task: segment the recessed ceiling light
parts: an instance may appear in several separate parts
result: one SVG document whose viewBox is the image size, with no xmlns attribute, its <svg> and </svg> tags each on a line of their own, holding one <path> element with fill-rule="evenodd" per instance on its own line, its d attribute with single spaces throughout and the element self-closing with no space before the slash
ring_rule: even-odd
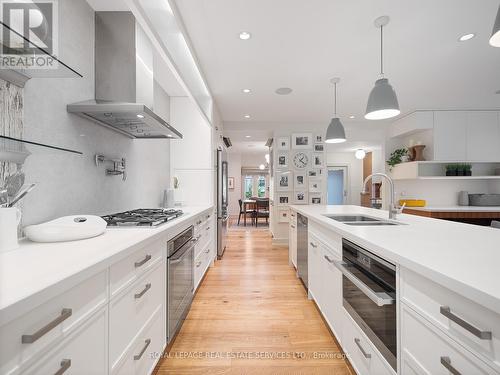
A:
<svg viewBox="0 0 500 375">
<path fill-rule="evenodd" d="M 350 115 L 349 117 L 350 119 L 354 119 L 356 117 L 354 115 Z"/>
<path fill-rule="evenodd" d="M 144 115 L 140 114 L 137 114 L 137 117 L 140 118 L 144 118 Z"/>
<path fill-rule="evenodd" d="M 251 136 L 250 135 L 246 135 L 245 138 L 251 138 Z"/>
<path fill-rule="evenodd" d="M 463 41 L 467 41 L 475 37 L 475 34 L 473 33 L 467 33 L 469 34 L 465 34 L 459 37 L 461 38 L 457 39 L 462 42 Z"/>
<path fill-rule="evenodd" d="M 249 114 L 245 114 L 244 117 L 246 119 L 250 119 L 251 116 Z"/>
<path fill-rule="evenodd" d="M 264 164 L 260 164 L 259 167 L 260 170 L 264 170 L 265 169 L 265 165 Z"/>
<path fill-rule="evenodd" d="M 291 88 L 287 87 L 282 87 L 275 90 L 275 93 L 279 95 L 286 95 L 290 94 L 293 90 Z"/>
<path fill-rule="evenodd" d="M 243 94 L 244 93 L 248 93 L 246 94 L 251 93 L 251 89 L 246 88 L 242 89 Z"/>
<path fill-rule="evenodd" d="M 251 34 L 249 32 L 243 31 L 244 32 L 240 32 L 239 37 L 242 40 L 247 40 L 251 38 Z"/>
</svg>

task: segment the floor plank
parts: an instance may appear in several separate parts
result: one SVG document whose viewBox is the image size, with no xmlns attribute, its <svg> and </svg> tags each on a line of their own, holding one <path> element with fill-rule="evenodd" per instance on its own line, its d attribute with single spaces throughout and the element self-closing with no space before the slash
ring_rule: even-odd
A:
<svg viewBox="0 0 500 375">
<path fill-rule="evenodd" d="M 273 246 L 269 231 L 262 228 L 244 228 L 228 230 L 227 250 L 222 260 L 217 262 L 208 272 L 196 295 L 186 320 L 168 354 L 157 367 L 157 374 L 163 375 L 170 374 L 318 374 L 350 375 L 354 374 L 322 319 L 313 302 L 308 300 L 304 288 L 288 263 L 288 250 L 286 246 Z"/>
</svg>

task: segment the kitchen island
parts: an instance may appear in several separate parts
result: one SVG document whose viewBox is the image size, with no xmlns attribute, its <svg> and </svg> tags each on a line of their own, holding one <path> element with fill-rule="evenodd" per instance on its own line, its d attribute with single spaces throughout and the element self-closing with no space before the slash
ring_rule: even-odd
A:
<svg viewBox="0 0 500 375">
<path fill-rule="evenodd" d="M 292 215 L 302 215 L 308 218 L 308 247 L 307 251 L 309 294 L 315 301 L 359 374 L 400 373 L 448 373 L 447 367 L 452 366 L 463 374 L 483 374 L 500 373 L 500 279 L 497 266 L 500 261 L 500 230 L 404 214 L 398 215 L 395 225 L 350 225 L 327 217 L 333 215 L 361 215 L 388 221 L 388 212 L 357 206 L 291 206 Z M 351 243 L 395 266 L 397 287 L 394 297 L 397 314 L 397 360 L 391 366 L 377 348 L 376 339 L 367 334 L 345 309 L 345 289 L 341 288 L 347 277 L 338 266 L 346 258 L 343 253 L 346 243 Z"/>
<path fill-rule="evenodd" d="M 427 206 L 425 207 L 406 207 L 403 212 L 409 214 L 426 217 L 456 221 L 473 224 L 489 226 L 492 220 L 500 220 L 500 207 L 496 206 Z"/>
</svg>

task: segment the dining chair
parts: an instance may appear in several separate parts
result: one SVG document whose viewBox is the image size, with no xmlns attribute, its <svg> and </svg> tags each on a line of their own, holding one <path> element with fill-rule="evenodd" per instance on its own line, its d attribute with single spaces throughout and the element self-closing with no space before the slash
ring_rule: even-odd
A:
<svg viewBox="0 0 500 375">
<path fill-rule="evenodd" d="M 240 225 L 240 222 L 241 216 L 245 214 L 245 209 L 248 216 L 249 215 L 252 220 L 252 225 L 253 223 L 254 218 L 253 218 L 255 210 L 253 209 L 249 209 L 246 207 L 244 207 L 242 199 L 240 199 L 238 200 L 239 206 L 239 213 L 237 225 Z"/>
<path fill-rule="evenodd" d="M 269 218 L 270 214 L 269 207 L 269 199 L 265 198 L 257 198 L 256 201 L 256 209 L 254 214 L 255 218 L 255 225 L 258 226 L 258 219 L 261 218 L 265 218 L 266 220 L 266 224 L 269 224 Z"/>
</svg>

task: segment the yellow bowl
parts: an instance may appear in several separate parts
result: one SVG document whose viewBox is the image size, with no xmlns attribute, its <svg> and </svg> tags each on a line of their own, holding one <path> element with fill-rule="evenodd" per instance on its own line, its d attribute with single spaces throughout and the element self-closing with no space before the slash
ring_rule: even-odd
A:
<svg viewBox="0 0 500 375">
<path fill-rule="evenodd" d="M 401 206 L 406 203 L 406 207 L 422 207 L 426 206 L 426 202 L 425 200 L 411 199 L 403 199 L 399 200 L 400 207 Z"/>
</svg>

